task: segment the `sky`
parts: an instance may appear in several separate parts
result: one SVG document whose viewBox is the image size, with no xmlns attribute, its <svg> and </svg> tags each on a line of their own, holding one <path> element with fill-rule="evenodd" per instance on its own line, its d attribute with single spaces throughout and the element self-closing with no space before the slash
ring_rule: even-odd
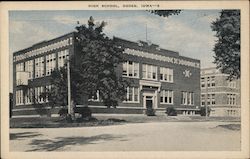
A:
<svg viewBox="0 0 250 159">
<path fill-rule="evenodd" d="M 182 10 L 179 15 L 173 15 L 169 17 L 162 17 L 143 10 L 120 10 L 116 11 L 108 10 L 98 10 L 93 11 L 89 10 L 60 10 L 56 11 L 9 11 L 9 31 L 10 65 L 10 83 L 12 83 L 12 56 L 13 52 L 26 48 L 34 44 L 45 40 L 49 40 L 70 32 L 74 31 L 78 21 L 82 24 L 86 24 L 90 16 L 93 16 L 96 22 L 106 21 L 107 25 L 104 30 L 105 34 L 111 38 L 114 36 L 133 41 L 144 40 L 145 42 L 147 34 L 147 39 L 165 49 L 179 52 L 180 55 L 189 57 L 201 60 L 201 68 L 214 67 L 213 60 L 214 53 L 213 51 L 213 47 L 216 41 L 215 34 L 211 29 L 211 22 L 216 20 L 219 16 L 220 10 Z M 12 90 L 12 84 L 10 84 L 10 90 Z"/>
</svg>

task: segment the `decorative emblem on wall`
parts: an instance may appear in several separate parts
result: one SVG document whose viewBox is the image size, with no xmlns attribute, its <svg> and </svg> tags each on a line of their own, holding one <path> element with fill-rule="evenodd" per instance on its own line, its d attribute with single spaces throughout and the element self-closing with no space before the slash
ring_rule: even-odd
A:
<svg viewBox="0 0 250 159">
<path fill-rule="evenodd" d="M 189 78 L 192 74 L 190 70 L 185 70 L 183 73 L 185 77 Z"/>
</svg>

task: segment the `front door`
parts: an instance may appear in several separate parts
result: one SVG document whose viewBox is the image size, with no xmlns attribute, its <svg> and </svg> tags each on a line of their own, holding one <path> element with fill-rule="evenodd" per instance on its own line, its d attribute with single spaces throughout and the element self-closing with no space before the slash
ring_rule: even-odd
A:
<svg viewBox="0 0 250 159">
<path fill-rule="evenodd" d="M 153 96 L 146 96 L 146 108 L 148 109 L 152 109 L 153 107 Z"/>
</svg>

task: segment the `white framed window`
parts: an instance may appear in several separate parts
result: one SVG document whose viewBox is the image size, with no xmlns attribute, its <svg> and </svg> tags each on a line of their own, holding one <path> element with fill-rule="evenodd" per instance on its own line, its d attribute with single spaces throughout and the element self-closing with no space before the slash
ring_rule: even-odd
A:
<svg viewBox="0 0 250 159">
<path fill-rule="evenodd" d="M 35 95 L 35 98 L 36 102 L 41 103 L 42 103 L 46 102 L 46 98 L 42 98 L 41 96 L 44 91 L 44 87 L 42 86 L 38 87 L 35 87 L 35 93 L 34 91 Z"/>
<path fill-rule="evenodd" d="M 193 105 L 194 103 L 194 93 L 192 92 L 188 92 L 188 96 L 187 103 L 189 105 Z"/>
<path fill-rule="evenodd" d="M 236 81 L 229 81 L 228 83 L 228 87 L 232 88 L 236 88 Z"/>
<path fill-rule="evenodd" d="M 162 67 L 160 67 L 160 81 L 173 82 L 173 69 Z"/>
<path fill-rule="evenodd" d="M 16 105 L 23 105 L 24 104 L 23 101 L 23 90 L 17 90 L 16 93 Z"/>
<path fill-rule="evenodd" d="M 210 77 L 207 77 L 207 87 L 210 87 Z"/>
<path fill-rule="evenodd" d="M 143 79 L 146 79 L 157 80 L 157 66 L 150 65 L 146 64 L 143 64 L 142 66 L 143 72 L 142 70 L 143 75 Z"/>
<path fill-rule="evenodd" d="M 204 106 L 205 104 L 205 94 L 202 94 L 201 97 L 201 105 Z"/>
<path fill-rule="evenodd" d="M 186 105 L 187 105 L 187 99 L 188 93 L 186 92 L 182 92 L 181 100 L 181 104 Z"/>
<path fill-rule="evenodd" d="M 137 103 L 139 103 L 139 88 L 137 87 L 127 87 L 127 92 L 126 90 L 127 94 L 126 99 L 124 102 Z"/>
<path fill-rule="evenodd" d="M 28 60 L 30 61 L 26 61 L 25 64 L 25 71 L 28 72 L 29 72 L 29 79 L 33 79 L 33 75 L 34 71 L 33 67 L 34 65 L 34 61 L 32 60 Z"/>
<path fill-rule="evenodd" d="M 161 90 L 160 95 L 160 103 L 163 104 L 173 104 L 173 91 L 171 90 Z"/>
<path fill-rule="evenodd" d="M 28 90 L 27 88 L 27 93 L 25 97 L 25 104 L 32 104 L 33 102 L 33 90 L 34 89 L 30 88 Z"/>
<path fill-rule="evenodd" d="M 126 77 L 130 77 L 139 78 L 139 63 L 130 61 L 127 61 L 123 63 L 123 76 Z"/>
<path fill-rule="evenodd" d="M 201 87 L 204 88 L 205 86 L 205 78 L 203 76 L 201 79 Z"/>
<path fill-rule="evenodd" d="M 181 100 L 181 104 L 184 105 L 194 105 L 194 93 L 192 92 L 187 92 L 183 91 L 182 93 Z"/>
<path fill-rule="evenodd" d="M 52 54 L 50 54 L 46 56 L 46 76 L 51 75 L 51 73 L 56 67 L 56 54 L 54 53 Z"/>
<path fill-rule="evenodd" d="M 38 57 L 40 58 L 36 58 L 35 61 L 35 78 L 43 77 L 44 75 L 44 57 Z"/>
<path fill-rule="evenodd" d="M 211 105 L 215 105 L 216 104 L 215 99 L 215 94 L 212 94 L 211 97 Z"/>
<path fill-rule="evenodd" d="M 211 87 L 215 87 L 215 76 L 212 76 L 211 79 Z"/>
<path fill-rule="evenodd" d="M 24 71 L 24 63 L 20 63 L 16 64 L 16 72 L 19 72 Z"/>
<path fill-rule="evenodd" d="M 228 97 L 227 102 L 227 104 L 230 105 L 236 105 L 236 94 L 227 94 L 227 99 Z"/>
<path fill-rule="evenodd" d="M 63 65 L 68 61 L 66 61 L 68 58 L 69 54 L 69 50 L 68 49 L 58 52 L 58 68 L 65 66 Z"/>
</svg>

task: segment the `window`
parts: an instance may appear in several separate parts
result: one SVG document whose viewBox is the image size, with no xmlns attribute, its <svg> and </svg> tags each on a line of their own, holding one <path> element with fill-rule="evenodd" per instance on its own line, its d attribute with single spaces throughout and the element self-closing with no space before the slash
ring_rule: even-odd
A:
<svg viewBox="0 0 250 159">
<path fill-rule="evenodd" d="M 16 93 L 16 105 L 20 105 L 24 104 L 23 101 L 23 90 L 17 90 Z"/>
<path fill-rule="evenodd" d="M 20 63 L 16 64 L 16 72 L 19 72 L 24 71 L 24 63 Z"/>
<path fill-rule="evenodd" d="M 32 60 L 28 60 L 30 61 L 25 62 L 25 71 L 28 72 L 29 72 L 29 79 L 33 79 L 33 74 L 34 70 L 33 69 L 33 65 L 34 61 Z"/>
<path fill-rule="evenodd" d="M 53 85 L 46 85 L 45 90 L 46 94 L 46 98 L 45 101 L 48 102 L 49 102 L 49 96 L 48 92 L 49 94 L 52 90 Z"/>
<path fill-rule="evenodd" d="M 68 59 L 69 54 L 69 50 L 65 50 L 58 52 L 58 68 L 63 67 L 66 62 L 67 62 L 66 59 Z"/>
<path fill-rule="evenodd" d="M 228 83 L 228 87 L 232 88 L 236 88 L 236 81 L 229 81 Z"/>
<path fill-rule="evenodd" d="M 188 101 L 187 99 L 188 105 L 193 105 L 194 103 L 194 93 L 192 92 L 188 92 Z"/>
<path fill-rule="evenodd" d="M 44 57 L 38 57 L 40 58 L 36 58 L 35 61 L 35 78 L 43 77 L 44 75 Z"/>
<path fill-rule="evenodd" d="M 124 62 L 123 65 L 123 76 L 128 77 L 134 77 L 139 78 L 139 63 L 134 62 L 130 61 L 126 61 L 128 62 Z"/>
<path fill-rule="evenodd" d="M 27 88 L 27 93 L 25 97 L 25 104 L 32 104 L 33 102 L 33 90 L 34 89 L 30 88 L 28 90 Z"/>
<path fill-rule="evenodd" d="M 169 82 L 173 82 L 173 69 L 168 68 L 160 67 L 160 80 L 163 81 Z"/>
<path fill-rule="evenodd" d="M 215 76 L 212 76 L 211 79 L 211 87 L 215 87 Z"/>
<path fill-rule="evenodd" d="M 210 77 L 207 77 L 207 87 L 210 87 Z"/>
<path fill-rule="evenodd" d="M 49 75 L 51 75 L 51 73 L 56 67 L 56 54 L 54 53 L 52 54 L 50 54 L 46 56 L 46 73 L 47 77 Z"/>
<path fill-rule="evenodd" d="M 187 103 L 187 92 L 182 92 L 181 100 L 181 104 L 186 105 Z"/>
<path fill-rule="evenodd" d="M 146 79 L 150 79 L 157 80 L 157 67 L 152 65 L 145 64 L 144 63 L 142 67 L 143 69 L 142 73 L 143 71 L 143 78 Z"/>
<path fill-rule="evenodd" d="M 138 102 L 139 100 L 139 91 L 138 87 L 127 87 L 127 98 L 125 99 L 128 99 L 124 102 Z"/>
<path fill-rule="evenodd" d="M 186 105 L 194 105 L 194 93 L 192 92 L 182 92 L 181 100 L 181 104 Z"/>
<path fill-rule="evenodd" d="M 201 86 L 202 88 L 205 87 L 205 78 L 201 78 Z"/>
<path fill-rule="evenodd" d="M 207 94 L 207 105 L 210 105 L 211 103 L 211 94 Z"/>
<path fill-rule="evenodd" d="M 160 103 L 163 104 L 173 104 L 173 91 L 171 90 L 162 90 L 160 93 Z"/>
<path fill-rule="evenodd" d="M 211 104 L 214 105 L 215 105 L 215 94 L 212 94 L 211 97 Z"/>
<path fill-rule="evenodd" d="M 95 95 L 94 95 L 87 101 L 100 101 L 100 99 L 99 90 L 97 90 Z"/>
<path fill-rule="evenodd" d="M 227 94 L 227 99 L 228 97 L 227 104 L 230 105 L 236 105 L 236 94 Z"/>
<path fill-rule="evenodd" d="M 205 104 L 205 94 L 202 94 L 201 97 L 201 105 L 204 106 Z"/>
<path fill-rule="evenodd" d="M 44 91 L 44 87 L 40 86 L 42 87 L 35 87 L 35 98 L 36 102 L 41 103 L 45 102 L 46 100 L 46 99 L 41 97 L 41 96 Z"/>
</svg>

